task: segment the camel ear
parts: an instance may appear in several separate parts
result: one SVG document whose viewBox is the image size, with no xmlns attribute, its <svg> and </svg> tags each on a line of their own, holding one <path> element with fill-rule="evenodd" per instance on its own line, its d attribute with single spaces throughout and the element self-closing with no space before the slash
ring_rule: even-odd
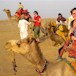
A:
<svg viewBox="0 0 76 76">
<path fill-rule="evenodd" d="M 28 43 L 30 43 L 34 40 L 36 39 L 32 38 L 28 38 L 27 41 L 28 39 Z"/>
<path fill-rule="evenodd" d="M 7 49 L 10 49 L 11 47 L 12 46 L 10 42 L 7 42 L 5 45 L 6 50 Z"/>
</svg>

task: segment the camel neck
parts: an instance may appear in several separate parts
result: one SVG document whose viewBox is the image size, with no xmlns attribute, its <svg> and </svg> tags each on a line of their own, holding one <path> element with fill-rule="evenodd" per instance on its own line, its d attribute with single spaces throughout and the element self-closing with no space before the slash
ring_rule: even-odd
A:
<svg viewBox="0 0 76 76">
<path fill-rule="evenodd" d="M 10 20 L 11 16 L 11 12 L 10 11 L 5 13 L 7 14 L 7 15 Z"/>
</svg>

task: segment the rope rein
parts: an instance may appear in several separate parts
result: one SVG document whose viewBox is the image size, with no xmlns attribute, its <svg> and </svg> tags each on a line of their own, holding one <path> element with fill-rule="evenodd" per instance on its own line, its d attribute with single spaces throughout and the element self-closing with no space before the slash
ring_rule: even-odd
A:
<svg viewBox="0 0 76 76">
<path fill-rule="evenodd" d="M 66 59 L 67 58 L 62 58 L 62 60 L 63 60 L 71 67 L 74 72 L 76 72 L 75 68 L 72 66 L 71 62 Z"/>
<path fill-rule="evenodd" d="M 13 65 L 14 74 L 15 76 L 17 71 L 16 66 L 17 68 L 15 57 L 12 63 Z"/>
<path fill-rule="evenodd" d="M 46 69 L 47 65 L 47 61 L 45 59 L 45 64 L 43 70 L 42 68 L 42 72 L 40 72 L 40 71 L 36 69 L 36 71 L 39 75 L 40 76 L 44 76 L 42 74 Z"/>
<path fill-rule="evenodd" d="M 12 54 L 11 59 L 12 57 L 12 63 L 13 67 L 14 75 L 16 75 L 17 71 L 16 67 L 17 68 L 15 56 L 15 53 L 14 52 L 10 53 Z"/>
</svg>

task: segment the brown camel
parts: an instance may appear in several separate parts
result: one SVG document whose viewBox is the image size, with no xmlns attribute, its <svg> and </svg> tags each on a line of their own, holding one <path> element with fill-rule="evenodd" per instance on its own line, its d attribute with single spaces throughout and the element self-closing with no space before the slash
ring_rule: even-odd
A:
<svg viewBox="0 0 76 76">
<path fill-rule="evenodd" d="M 14 15 L 15 16 L 12 16 L 10 11 L 11 10 L 7 9 L 2 10 L 7 14 L 9 20 L 14 20 L 18 21 L 20 19 L 18 17 Z"/>
<path fill-rule="evenodd" d="M 60 44 L 60 45 L 64 43 L 65 43 L 65 41 L 62 37 L 55 33 L 54 32 L 54 27 L 50 26 L 48 26 L 45 28 L 41 27 L 42 34 L 43 32 L 45 36 L 46 36 L 46 35 L 50 37 L 51 40 L 55 42 L 54 46 Z"/>
<path fill-rule="evenodd" d="M 26 42 L 19 45 L 17 44 L 17 40 L 10 40 L 6 43 L 5 48 L 6 48 L 10 51 L 12 51 L 18 53 L 22 55 L 33 64 L 35 65 L 35 70 L 36 68 L 40 75 L 41 76 L 41 73 L 39 72 L 46 72 L 46 75 L 44 76 L 76 76 L 76 74 L 74 75 L 73 71 L 69 66 L 64 60 L 55 62 L 56 63 L 51 63 L 49 62 L 47 63 L 45 58 L 43 56 L 43 54 L 42 54 L 37 42 L 34 40 L 32 40 L 30 44 L 29 39 L 27 39 L 24 41 Z"/>
</svg>

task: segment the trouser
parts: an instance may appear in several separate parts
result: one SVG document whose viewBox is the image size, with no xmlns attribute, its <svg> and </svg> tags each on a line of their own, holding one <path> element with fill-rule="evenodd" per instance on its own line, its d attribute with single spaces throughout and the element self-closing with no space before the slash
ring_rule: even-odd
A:
<svg viewBox="0 0 76 76">
<path fill-rule="evenodd" d="M 40 33 L 40 27 L 38 26 L 34 26 L 34 37 L 37 38 L 39 37 Z"/>
</svg>

